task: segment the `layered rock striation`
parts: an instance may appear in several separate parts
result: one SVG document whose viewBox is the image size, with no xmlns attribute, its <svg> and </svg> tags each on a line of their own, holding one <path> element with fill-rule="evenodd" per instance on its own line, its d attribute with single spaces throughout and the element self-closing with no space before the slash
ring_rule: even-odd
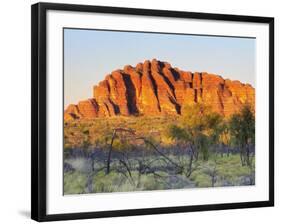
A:
<svg viewBox="0 0 281 224">
<path fill-rule="evenodd" d="M 64 118 L 66 121 L 76 119 L 90 119 L 98 117 L 107 117 L 121 115 L 127 116 L 132 115 L 152 115 L 181 114 L 181 110 L 184 104 L 202 103 L 211 106 L 214 111 L 219 113 L 224 116 L 228 116 L 240 110 L 241 106 L 246 103 L 251 104 L 253 107 L 255 103 L 255 90 L 251 85 L 242 83 L 238 81 L 232 81 L 228 79 L 224 79 L 220 76 L 213 74 L 195 72 L 183 71 L 177 68 L 173 68 L 169 63 L 159 61 L 154 59 L 150 61 L 148 60 L 138 64 L 134 67 L 127 65 L 122 69 L 116 70 L 106 76 L 104 80 L 97 85 L 93 87 L 93 98 L 81 101 L 77 105 L 72 104 L 68 106 L 64 113 Z"/>
</svg>

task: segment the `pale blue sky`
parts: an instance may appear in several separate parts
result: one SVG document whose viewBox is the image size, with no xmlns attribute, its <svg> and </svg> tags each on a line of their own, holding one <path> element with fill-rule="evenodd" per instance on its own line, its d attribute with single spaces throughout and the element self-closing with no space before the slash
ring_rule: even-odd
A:
<svg viewBox="0 0 281 224">
<path fill-rule="evenodd" d="M 186 35 L 164 34 L 133 32 L 126 32 L 72 29 L 64 29 L 64 85 L 65 105 L 72 103 L 76 103 L 80 100 L 92 97 L 92 87 L 100 81 L 104 79 L 105 75 L 116 69 L 121 68 L 125 65 L 129 64 L 133 66 L 147 59 L 156 59 L 169 62 L 172 66 L 177 67 L 183 70 L 214 73 L 233 80 L 239 80 L 244 83 L 249 83 L 255 87 L 255 39 L 245 38 L 205 36 Z"/>
</svg>

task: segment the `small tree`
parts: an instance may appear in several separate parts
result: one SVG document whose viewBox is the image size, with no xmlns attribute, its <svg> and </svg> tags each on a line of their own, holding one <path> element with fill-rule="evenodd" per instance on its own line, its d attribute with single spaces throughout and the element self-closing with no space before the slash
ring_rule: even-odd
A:
<svg viewBox="0 0 281 224">
<path fill-rule="evenodd" d="M 242 165 L 246 165 L 251 166 L 250 149 L 251 146 L 254 145 L 255 141 L 255 118 L 254 113 L 250 105 L 246 104 L 245 104 L 239 113 L 232 115 L 231 120 L 230 118 L 229 125 L 230 131 L 234 144 L 239 148 L 240 152 L 240 157 Z"/>
<path fill-rule="evenodd" d="M 223 130 L 222 119 L 220 115 L 216 113 L 212 112 L 211 108 L 201 103 L 196 103 L 198 104 L 185 105 L 182 112 L 181 126 L 172 125 L 169 129 L 169 134 L 171 138 L 176 140 L 183 144 L 187 148 L 189 149 L 189 163 L 187 167 L 187 176 L 191 176 L 190 175 L 192 171 L 193 159 L 197 160 L 199 157 L 199 153 L 201 153 L 203 160 L 208 160 L 210 154 L 209 149 L 212 145 L 217 144 L 221 131 Z"/>
<path fill-rule="evenodd" d="M 227 122 L 224 122 L 223 125 L 222 131 L 219 137 L 219 141 L 222 149 L 221 150 L 221 156 L 223 156 L 223 150 L 225 147 L 226 145 L 227 149 L 227 156 L 229 156 L 230 151 L 229 149 L 231 141 L 230 131 L 229 126 Z"/>
<path fill-rule="evenodd" d="M 211 107 L 205 104 L 199 103 L 189 105 L 184 105 L 182 112 L 182 123 L 185 130 L 188 130 L 189 136 L 191 136 L 191 141 L 195 149 L 195 156 L 197 160 L 201 152 L 203 160 L 208 160 L 209 156 L 209 148 L 213 145 L 217 144 L 219 139 L 220 133 L 223 131 L 222 118 L 218 113 L 213 112 Z"/>
<path fill-rule="evenodd" d="M 204 132 L 207 134 L 208 138 L 207 146 L 210 147 L 214 146 L 215 147 L 221 146 L 221 137 L 226 128 L 226 126 L 222 116 L 217 113 L 211 112 L 210 112 L 206 115 L 205 119 L 206 127 Z"/>
<path fill-rule="evenodd" d="M 188 150 L 189 150 L 189 162 L 187 166 L 186 170 L 184 170 L 184 167 L 182 167 L 182 171 L 184 172 L 185 171 L 187 178 L 188 177 L 191 175 L 192 171 L 192 167 L 195 154 L 194 145 L 194 141 L 193 141 L 191 133 L 187 130 L 181 127 L 174 125 L 173 125 L 169 127 L 168 133 L 170 137 L 174 140 L 178 141 L 181 145 Z"/>
</svg>

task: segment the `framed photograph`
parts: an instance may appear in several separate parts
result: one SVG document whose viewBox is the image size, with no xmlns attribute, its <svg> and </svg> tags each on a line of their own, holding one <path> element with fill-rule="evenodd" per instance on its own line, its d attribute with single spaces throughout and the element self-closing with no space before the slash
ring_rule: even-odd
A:
<svg viewBox="0 0 281 224">
<path fill-rule="evenodd" d="M 274 18 L 143 9 L 45 3 L 39 3 L 32 6 L 32 220 L 45 221 L 168 213 L 274 206 Z"/>
</svg>

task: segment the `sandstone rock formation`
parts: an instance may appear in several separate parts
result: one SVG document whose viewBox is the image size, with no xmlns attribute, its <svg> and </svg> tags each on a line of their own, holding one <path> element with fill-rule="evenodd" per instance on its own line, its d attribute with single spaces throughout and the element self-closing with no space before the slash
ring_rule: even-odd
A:
<svg viewBox="0 0 281 224">
<path fill-rule="evenodd" d="M 158 61 L 154 59 L 150 61 L 148 60 L 138 64 L 134 67 L 127 65 L 122 69 L 116 70 L 109 74 L 98 85 L 93 87 L 93 98 L 87 100 L 81 101 L 76 105 L 72 104 L 68 106 L 64 113 L 64 117 L 65 121 L 76 119 L 90 119 L 98 117 L 105 117 L 121 115 L 127 116 L 132 115 L 152 115 L 181 114 L 181 109 L 183 105 L 201 102 L 210 105 L 213 110 L 224 116 L 229 116 L 235 112 L 239 111 L 243 104 L 248 103 L 255 106 L 255 90 L 251 85 L 242 83 L 238 81 L 225 80 L 220 76 L 213 74 L 183 71 L 177 68 L 173 68 L 169 63 Z"/>
</svg>

